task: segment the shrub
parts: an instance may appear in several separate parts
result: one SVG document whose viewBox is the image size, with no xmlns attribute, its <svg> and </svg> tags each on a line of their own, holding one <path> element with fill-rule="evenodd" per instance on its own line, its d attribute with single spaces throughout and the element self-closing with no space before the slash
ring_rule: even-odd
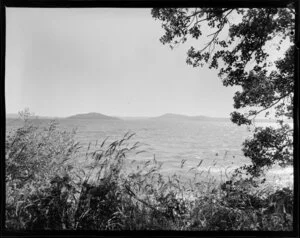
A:
<svg viewBox="0 0 300 238">
<path fill-rule="evenodd" d="M 25 114 L 24 119 L 24 125 L 20 128 L 7 132 L 5 153 L 6 157 L 6 227 L 9 229 L 30 229 L 36 227 L 32 224 L 45 215 L 43 211 L 48 214 L 49 210 L 46 209 L 56 196 L 52 195 L 55 191 L 53 183 L 56 177 L 61 178 L 66 178 L 73 183 L 71 160 L 79 149 L 79 145 L 75 142 L 73 138 L 75 131 L 71 132 L 61 131 L 57 128 L 57 122 L 51 121 L 47 126 L 38 126 L 34 125 L 32 120 L 29 120 L 29 115 Z"/>
</svg>

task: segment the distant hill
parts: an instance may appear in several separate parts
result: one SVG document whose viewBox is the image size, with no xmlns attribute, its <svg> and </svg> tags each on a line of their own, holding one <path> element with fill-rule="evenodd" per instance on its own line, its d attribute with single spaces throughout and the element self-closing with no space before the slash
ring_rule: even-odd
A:
<svg viewBox="0 0 300 238">
<path fill-rule="evenodd" d="M 152 118 L 152 119 L 169 120 L 191 120 L 208 121 L 228 121 L 231 119 L 227 118 L 220 118 L 204 116 L 201 115 L 197 116 L 190 116 L 178 114 L 169 113 L 156 117 Z"/>
<path fill-rule="evenodd" d="M 202 115 L 196 116 L 190 116 L 178 114 L 168 113 L 160 116 L 151 118 L 151 119 L 168 120 L 184 120 L 203 121 L 220 121 L 226 122 L 226 121 L 230 122 L 231 121 L 230 118 L 213 117 L 203 116 Z M 255 122 L 271 123 L 275 123 L 277 121 L 274 119 L 262 118 L 259 118 L 255 119 Z M 291 123 L 294 121 L 292 120 L 287 120 L 285 121 Z"/>
<path fill-rule="evenodd" d="M 100 119 L 107 120 L 120 120 L 119 118 L 115 117 L 108 116 L 100 113 L 90 112 L 92 113 L 78 114 L 74 115 L 66 118 L 69 119 L 97 119 L 102 120 Z"/>
</svg>

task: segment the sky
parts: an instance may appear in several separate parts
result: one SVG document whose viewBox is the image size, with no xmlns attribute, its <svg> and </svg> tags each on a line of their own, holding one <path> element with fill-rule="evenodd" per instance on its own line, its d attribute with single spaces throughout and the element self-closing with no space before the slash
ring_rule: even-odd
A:
<svg viewBox="0 0 300 238">
<path fill-rule="evenodd" d="M 182 45 L 172 50 L 158 40 L 163 34 L 160 22 L 153 19 L 151 15 L 151 9 L 119 9 L 113 8 L 71 9 L 7 8 L 6 17 L 6 70 L 5 87 L 6 113 L 15 113 L 26 108 L 37 115 L 64 117 L 80 113 L 97 112 L 112 116 L 121 116 L 125 117 L 136 116 L 158 116 L 167 113 L 175 113 L 189 115 L 203 115 L 217 117 L 228 117 L 233 110 L 233 96 L 237 88 L 223 87 L 221 79 L 217 75 L 217 71 L 203 67 L 194 68 L 186 64 L 186 54 L 189 44 Z"/>
</svg>

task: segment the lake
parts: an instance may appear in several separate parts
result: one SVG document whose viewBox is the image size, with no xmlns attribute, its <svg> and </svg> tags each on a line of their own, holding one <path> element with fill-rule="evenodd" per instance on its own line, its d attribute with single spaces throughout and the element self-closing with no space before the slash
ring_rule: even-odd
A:
<svg viewBox="0 0 300 238">
<path fill-rule="evenodd" d="M 136 133 L 131 140 L 133 145 L 137 141 L 141 143 L 140 149 L 146 152 L 134 155 L 127 159 L 133 159 L 143 161 L 155 158 L 158 161 L 163 162 L 161 173 L 170 174 L 175 172 L 183 174 L 203 160 L 201 166 L 197 169 L 216 176 L 223 176 L 227 173 L 240 166 L 250 162 L 249 159 L 244 157 L 241 150 L 243 141 L 252 135 L 251 128 L 244 126 L 238 126 L 229 121 L 214 121 L 172 120 L 143 119 L 133 120 L 105 120 L 83 119 L 58 119 L 60 128 L 67 130 L 77 128 L 76 138 L 83 146 L 83 151 L 86 151 L 89 143 L 95 144 L 97 140 L 99 144 L 107 137 L 109 142 L 122 138 L 126 132 Z M 277 169 L 270 171 L 273 181 L 277 180 L 282 183 L 291 183 L 293 176 L 293 168 Z M 6 119 L 7 130 L 21 126 L 21 121 L 17 119 Z M 179 168 L 183 159 L 187 161 L 184 164 L 184 169 Z M 49 123 L 49 120 L 38 120 L 38 123 Z M 265 127 L 268 123 L 259 123 Z"/>
</svg>

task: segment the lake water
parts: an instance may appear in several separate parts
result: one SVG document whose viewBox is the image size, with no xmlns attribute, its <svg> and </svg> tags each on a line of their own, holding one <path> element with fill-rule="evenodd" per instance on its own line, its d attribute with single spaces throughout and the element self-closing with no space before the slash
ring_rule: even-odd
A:
<svg viewBox="0 0 300 238">
<path fill-rule="evenodd" d="M 249 163 L 249 159 L 244 157 L 241 150 L 243 141 L 252 134 L 251 129 L 244 126 L 238 126 L 229 121 L 185 121 L 144 119 L 134 120 L 104 120 L 82 119 L 58 119 L 59 124 L 62 129 L 70 130 L 77 127 L 76 139 L 83 145 L 83 151 L 88 147 L 89 142 L 94 143 L 98 140 L 98 144 L 108 137 L 108 143 L 122 138 L 127 131 L 136 134 L 131 140 L 133 145 L 137 141 L 142 143 L 140 149 L 147 151 L 128 158 L 143 161 L 155 158 L 158 161 L 163 162 L 162 173 L 169 174 L 176 172 L 184 174 L 191 168 L 196 166 L 202 159 L 203 161 L 198 170 L 205 171 L 218 176 L 232 170 L 237 167 Z M 284 181 L 290 183 L 292 180 L 292 168 L 271 171 L 278 181 Z M 7 130 L 20 126 L 21 122 L 16 119 L 7 119 Z M 184 170 L 180 168 L 181 160 L 186 160 L 184 166 Z M 41 120 L 40 123 L 48 123 L 50 120 Z M 266 126 L 266 123 L 261 123 L 262 126 Z"/>
</svg>

